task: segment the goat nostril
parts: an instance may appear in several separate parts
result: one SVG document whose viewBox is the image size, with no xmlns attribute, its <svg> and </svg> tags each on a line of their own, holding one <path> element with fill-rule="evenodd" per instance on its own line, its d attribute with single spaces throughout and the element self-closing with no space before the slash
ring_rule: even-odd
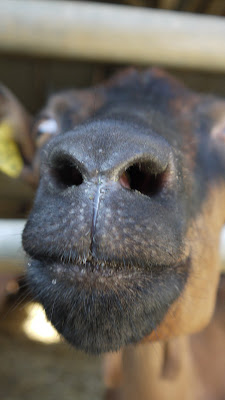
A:
<svg viewBox="0 0 225 400">
<path fill-rule="evenodd" d="M 124 187 L 128 189 L 131 189 L 130 184 L 130 183 L 129 175 L 126 170 L 120 177 L 119 180 L 120 184 Z"/>
<path fill-rule="evenodd" d="M 120 184 L 124 187 L 131 190 L 135 190 L 149 197 L 157 194 L 163 187 L 165 179 L 166 170 L 162 172 L 156 172 L 156 167 L 153 163 L 147 162 L 139 162 L 132 165 L 123 172 L 119 179 Z"/>
<path fill-rule="evenodd" d="M 83 182 L 83 177 L 81 173 L 75 164 L 69 159 L 59 159 L 56 163 L 54 160 L 54 164 L 55 165 L 50 168 L 51 177 L 52 176 L 56 184 L 62 188 L 62 189 L 65 188 L 73 186 L 78 186 L 82 184 Z"/>
</svg>

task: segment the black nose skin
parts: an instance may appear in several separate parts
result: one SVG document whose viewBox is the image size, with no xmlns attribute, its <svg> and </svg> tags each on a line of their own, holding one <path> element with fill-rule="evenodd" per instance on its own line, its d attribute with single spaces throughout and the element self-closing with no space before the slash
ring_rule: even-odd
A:
<svg viewBox="0 0 225 400">
<path fill-rule="evenodd" d="M 149 264 L 149 256 L 152 263 L 162 264 L 166 258 L 168 263 L 174 263 L 180 250 L 182 223 L 174 217 L 174 181 L 175 169 L 173 153 L 170 146 L 164 138 L 158 136 L 142 123 L 137 125 L 113 120 L 102 120 L 92 122 L 53 139 L 45 149 L 42 164 L 42 176 L 35 203 L 23 236 L 25 249 L 31 256 L 65 258 L 78 257 L 87 258 L 91 255 L 98 259 L 118 261 L 124 260 L 129 252 L 129 261 Z M 31 228 L 34 224 L 36 228 L 34 232 Z M 138 256 L 142 251 L 142 259 Z"/>
<path fill-rule="evenodd" d="M 34 295 L 44 306 L 48 317 L 64 337 L 73 345 L 83 350 L 94 353 L 117 350 L 128 343 L 135 343 L 152 331 L 163 318 L 168 309 L 183 289 L 188 275 L 183 242 L 185 228 L 185 221 L 178 216 L 183 214 L 183 202 L 176 199 L 182 192 L 182 178 L 177 176 L 177 159 L 173 152 L 172 148 L 164 138 L 160 137 L 144 124 L 128 123 L 120 120 L 108 119 L 90 122 L 51 140 L 43 150 L 41 178 L 34 205 L 23 234 L 23 247 L 31 258 L 31 264 L 28 270 L 28 278 Z"/>
<path fill-rule="evenodd" d="M 52 170 L 57 169 L 59 165 L 68 164 L 74 165 L 82 175 L 83 180 L 87 181 L 93 177 L 104 176 L 112 180 L 117 181 L 122 173 L 135 163 L 145 162 L 151 165 L 152 173 L 160 173 L 165 171 L 171 159 L 171 149 L 166 140 L 158 136 L 142 123 L 139 123 L 138 128 L 134 125 L 122 121 L 106 120 L 100 120 L 82 126 L 75 130 L 55 139 L 49 143 L 48 149 L 46 149 L 46 159 L 43 164 L 47 163 Z"/>
</svg>

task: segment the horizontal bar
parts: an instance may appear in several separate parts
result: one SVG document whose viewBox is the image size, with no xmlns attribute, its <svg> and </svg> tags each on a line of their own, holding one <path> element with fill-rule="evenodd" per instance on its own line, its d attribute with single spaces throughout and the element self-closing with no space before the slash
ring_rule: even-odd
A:
<svg viewBox="0 0 225 400">
<path fill-rule="evenodd" d="M 225 272 L 225 226 L 224 226 L 221 233 L 220 247 L 219 252 L 220 250 L 221 260 L 221 271 Z"/>
<path fill-rule="evenodd" d="M 8 272 L 23 273 L 24 271 L 25 258 L 25 254 L 23 250 L 22 251 L 21 240 L 22 232 L 26 221 L 22 219 L 0 219 L 0 272 Z"/>
<path fill-rule="evenodd" d="M 0 27 L 0 50 L 38 56 L 72 58 L 110 62 L 145 64 L 156 64 L 179 67 L 186 67 L 204 70 L 225 71 L 225 25 L 224 18 L 171 11 L 150 9 L 126 6 L 82 2 L 30 0 L 0 0 L 0 7 L 1 22 Z"/>
<path fill-rule="evenodd" d="M 13 272 L 17 273 L 20 272 L 24 273 L 25 254 L 21 247 L 21 237 L 24 226 L 26 222 L 25 220 L 20 220 L 0 219 L 0 272 Z M 225 227 L 224 227 L 221 234 L 220 252 L 221 252 L 222 263 L 221 270 L 225 272 Z"/>
</svg>

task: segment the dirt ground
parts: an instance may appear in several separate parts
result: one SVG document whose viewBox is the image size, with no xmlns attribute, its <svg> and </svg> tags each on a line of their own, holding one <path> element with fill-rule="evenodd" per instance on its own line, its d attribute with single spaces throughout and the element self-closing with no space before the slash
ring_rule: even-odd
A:
<svg viewBox="0 0 225 400">
<path fill-rule="evenodd" d="M 28 339 L 21 329 L 21 322 L 24 317 L 24 311 L 22 307 L 20 310 L 8 311 L 4 310 L 0 316 L 0 400 L 95 400 L 103 398 L 103 386 L 101 378 L 101 358 L 89 357 L 80 352 L 76 351 L 68 345 L 63 343 L 46 344 Z"/>
</svg>

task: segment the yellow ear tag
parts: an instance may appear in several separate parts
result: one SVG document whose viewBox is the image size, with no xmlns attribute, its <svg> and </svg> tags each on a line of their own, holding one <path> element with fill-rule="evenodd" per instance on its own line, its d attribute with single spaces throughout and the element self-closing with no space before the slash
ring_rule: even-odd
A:
<svg viewBox="0 0 225 400">
<path fill-rule="evenodd" d="M 23 161 L 19 151 L 18 147 L 14 141 L 13 136 L 13 127 L 6 121 L 0 124 L 0 170 L 4 173 L 13 178 L 17 178 L 20 174 L 23 168 Z"/>
</svg>

